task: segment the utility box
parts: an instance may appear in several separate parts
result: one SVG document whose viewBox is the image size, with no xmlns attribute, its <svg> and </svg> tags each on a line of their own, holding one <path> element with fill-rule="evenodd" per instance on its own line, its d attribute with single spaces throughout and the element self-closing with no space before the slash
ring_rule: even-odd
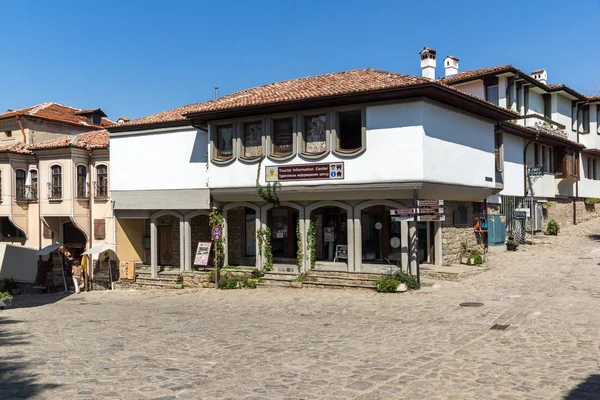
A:
<svg viewBox="0 0 600 400">
<path fill-rule="evenodd" d="M 490 248 L 493 247 L 504 246 L 506 238 L 506 218 L 504 215 L 494 214 L 488 214 L 488 245 Z"/>
</svg>

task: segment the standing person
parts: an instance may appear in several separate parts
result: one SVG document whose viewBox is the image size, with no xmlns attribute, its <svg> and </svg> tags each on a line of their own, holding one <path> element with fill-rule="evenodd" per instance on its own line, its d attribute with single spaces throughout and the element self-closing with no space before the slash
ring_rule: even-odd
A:
<svg viewBox="0 0 600 400">
<path fill-rule="evenodd" d="M 83 270 L 81 266 L 74 263 L 72 266 L 72 276 L 74 284 L 75 289 L 75 293 L 78 294 L 80 293 L 80 280 L 82 276 Z"/>
</svg>

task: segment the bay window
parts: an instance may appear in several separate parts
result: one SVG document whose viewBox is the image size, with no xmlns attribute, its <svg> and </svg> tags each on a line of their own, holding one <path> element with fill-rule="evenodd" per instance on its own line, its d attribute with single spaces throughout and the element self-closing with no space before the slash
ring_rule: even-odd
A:
<svg viewBox="0 0 600 400">
<path fill-rule="evenodd" d="M 251 159 L 260 157 L 262 153 L 262 136 L 263 132 L 262 125 L 262 121 L 254 121 L 252 122 L 245 122 L 243 125 L 242 148 L 242 156 L 247 159 Z"/>
<path fill-rule="evenodd" d="M 304 145 L 303 151 L 308 154 L 313 155 L 326 153 L 327 149 L 327 117 L 325 113 L 320 115 L 312 116 L 304 116 L 304 127 L 303 131 Z"/>
<path fill-rule="evenodd" d="M 217 126 L 216 137 L 216 158 L 224 160 L 229 159 L 233 157 L 233 144 L 234 136 L 233 125 L 227 125 Z"/>
<path fill-rule="evenodd" d="M 285 157 L 293 154 L 293 140 L 294 136 L 293 127 L 293 117 L 286 118 L 274 119 L 272 122 L 272 155 L 278 157 Z"/>
</svg>

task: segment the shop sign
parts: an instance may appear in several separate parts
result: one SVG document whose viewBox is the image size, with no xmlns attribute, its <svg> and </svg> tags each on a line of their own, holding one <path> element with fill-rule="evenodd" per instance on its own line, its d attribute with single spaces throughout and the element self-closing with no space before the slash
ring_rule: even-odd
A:
<svg viewBox="0 0 600 400">
<path fill-rule="evenodd" d="M 194 261 L 194 265 L 207 266 L 209 261 L 210 251 L 212 243 L 210 242 L 199 242 L 198 245 Z"/>
<path fill-rule="evenodd" d="M 444 200 L 417 200 L 417 206 L 422 207 L 432 207 L 443 206 L 444 204 Z"/>
<path fill-rule="evenodd" d="M 267 182 L 286 181 L 309 180 L 319 180 L 344 179 L 344 162 L 337 162 L 335 163 L 327 163 L 309 164 L 297 165 L 275 166 L 265 166 L 265 178 Z"/>
<path fill-rule="evenodd" d="M 417 218 L 417 222 L 435 221 L 444 222 L 445 220 L 445 215 L 441 214 L 443 215 L 435 214 L 437 215 L 418 215 Z M 409 215 L 411 216 L 393 216 L 391 217 L 392 221 L 397 222 L 410 222 L 414 221 L 414 215 Z"/>
</svg>

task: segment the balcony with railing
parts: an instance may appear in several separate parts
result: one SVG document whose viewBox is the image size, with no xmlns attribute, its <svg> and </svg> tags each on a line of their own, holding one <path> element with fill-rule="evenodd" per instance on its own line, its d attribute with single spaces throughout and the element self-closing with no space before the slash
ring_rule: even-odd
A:
<svg viewBox="0 0 600 400">
<path fill-rule="evenodd" d="M 26 185 L 22 186 L 17 186 L 16 190 L 15 199 L 18 202 L 37 202 L 38 200 L 37 185 Z"/>
<path fill-rule="evenodd" d="M 107 200 L 108 198 L 108 187 L 107 183 L 103 182 L 95 182 L 94 185 L 94 199 L 97 200 Z"/>
<path fill-rule="evenodd" d="M 76 199 L 81 200 L 89 200 L 90 195 L 89 186 L 86 182 L 82 184 L 78 184 L 76 188 Z"/>
<path fill-rule="evenodd" d="M 58 185 L 54 185 L 54 184 L 50 182 L 51 183 L 47 183 L 48 193 L 48 198 L 50 202 L 57 202 L 62 201 L 63 197 L 62 188 L 62 186 Z"/>
</svg>

